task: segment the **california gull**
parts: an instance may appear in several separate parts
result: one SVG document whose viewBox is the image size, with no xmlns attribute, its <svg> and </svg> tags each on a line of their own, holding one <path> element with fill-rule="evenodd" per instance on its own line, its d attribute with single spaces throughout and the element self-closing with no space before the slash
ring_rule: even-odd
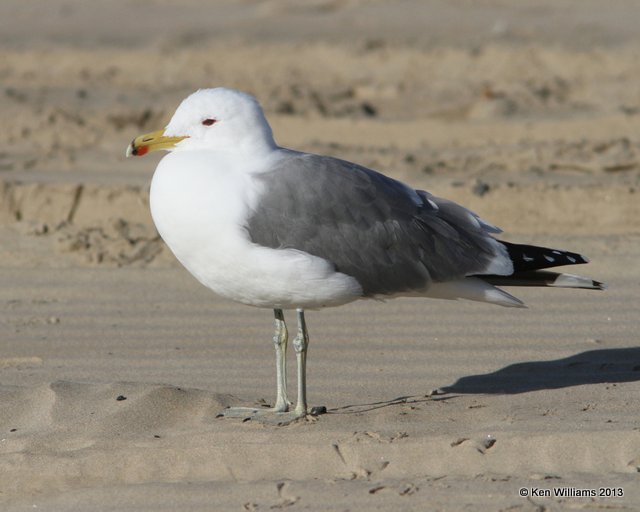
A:
<svg viewBox="0 0 640 512">
<path fill-rule="evenodd" d="M 272 409 L 230 408 L 223 411 L 224 416 L 269 417 L 285 423 L 308 414 L 306 394 L 306 352 L 309 341 L 303 310 L 342 305 L 359 299 L 410 296 L 480 301 L 510 307 L 525 307 L 521 301 L 495 285 L 538 286 L 602 289 L 601 283 L 575 275 L 541 270 L 551 267 L 588 262 L 583 256 L 570 252 L 501 241 L 493 236 L 502 231 L 459 204 L 415 189 L 375 171 L 344 160 L 285 149 L 277 145 L 260 106 L 254 97 L 236 90 L 219 88 L 199 90 L 183 100 L 165 129 L 135 138 L 127 150 L 127 155 L 142 155 L 161 148 L 170 151 L 159 163 L 152 180 L 150 195 L 151 214 L 159 233 L 180 262 L 203 284 L 221 296 L 241 303 L 274 310 L 277 381 L 276 403 Z M 288 333 L 283 313 L 285 309 L 296 309 L 298 328 L 293 343 L 297 361 L 297 403 L 293 409 L 287 397 L 286 356 Z"/>
</svg>

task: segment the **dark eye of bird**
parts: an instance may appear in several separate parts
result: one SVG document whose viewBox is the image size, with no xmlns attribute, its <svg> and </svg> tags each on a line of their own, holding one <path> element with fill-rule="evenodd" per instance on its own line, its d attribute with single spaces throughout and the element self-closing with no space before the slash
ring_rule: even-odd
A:
<svg viewBox="0 0 640 512">
<path fill-rule="evenodd" d="M 202 121 L 202 125 L 206 126 L 210 126 L 214 124 L 216 121 L 216 119 L 210 118 L 209 118 Z"/>
</svg>

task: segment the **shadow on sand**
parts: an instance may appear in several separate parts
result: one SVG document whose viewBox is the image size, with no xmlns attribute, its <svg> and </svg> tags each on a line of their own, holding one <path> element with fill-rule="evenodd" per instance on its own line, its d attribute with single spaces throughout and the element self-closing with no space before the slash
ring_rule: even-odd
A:
<svg viewBox="0 0 640 512">
<path fill-rule="evenodd" d="M 640 347 L 593 350 L 584 352 L 559 360 L 525 362 L 513 364 L 491 373 L 462 377 L 452 385 L 443 387 L 426 395 L 416 396 L 404 396 L 376 402 L 353 404 L 331 409 L 327 412 L 334 414 L 355 414 L 392 406 L 403 405 L 418 406 L 427 402 L 441 400 L 449 400 L 460 394 L 513 394 L 591 384 L 631 382 L 640 381 Z"/>
<path fill-rule="evenodd" d="M 636 348 L 626 348 L 591 350 L 558 360 L 523 362 L 510 365 L 491 373 L 461 377 L 454 384 L 440 388 L 444 393 L 467 394 L 512 394 L 549 389 L 555 389 L 588 384 L 629 382 L 640 381 L 640 347 Z"/>
</svg>

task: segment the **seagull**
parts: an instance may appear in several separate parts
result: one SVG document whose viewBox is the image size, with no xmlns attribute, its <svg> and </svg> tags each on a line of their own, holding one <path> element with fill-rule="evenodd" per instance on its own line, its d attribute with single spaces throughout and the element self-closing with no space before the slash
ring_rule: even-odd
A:
<svg viewBox="0 0 640 512">
<path fill-rule="evenodd" d="M 273 408 L 235 407 L 224 409 L 222 416 L 292 422 L 309 414 L 306 391 L 306 361 L 309 339 L 304 310 L 338 306 L 360 299 L 382 299 L 407 296 L 454 300 L 464 299 L 511 307 L 525 307 L 522 301 L 496 286 L 538 286 L 603 289 L 603 283 L 572 274 L 549 272 L 547 268 L 589 262 L 580 253 L 506 242 L 495 237 L 501 230 L 460 205 L 409 186 L 366 167 L 340 159 L 286 149 L 277 145 L 259 102 L 252 95 L 223 87 L 198 90 L 182 101 L 165 129 L 136 137 L 127 148 L 126 156 L 141 156 L 159 149 L 170 151 L 159 161 L 151 182 L 150 209 L 157 230 L 177 259 L 195 278 L 218 295 L 243 304 L 274 310 L 277 397 Z M 292 342 L 297 361 L 297 401 L 294 408 L 287 395 L 286 351 L 289 337 L 283 310 L 296 310 L 298 331 Z"/>
</svg>

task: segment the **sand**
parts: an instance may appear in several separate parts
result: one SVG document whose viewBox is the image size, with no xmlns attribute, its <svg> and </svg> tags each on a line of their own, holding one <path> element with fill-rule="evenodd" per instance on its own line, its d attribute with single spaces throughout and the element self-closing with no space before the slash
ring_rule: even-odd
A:
<svg viewBox="0 0 640 512">
<path fill-rule="evenodd" d="M 637 136 L 640 70 L 637 2 L 587 0 L 502 2 L 287 0 L 170 3 L 160 0 L 102 2 L 7 0 L 0 4 L 0 359 L 0 510 L 192 511 L 229 510 L 631 510 L 640 508 L 640 423 L 637 418 L 640 366 L 638 303 L 640 267 L 640 141 Z M 178 265 L 157 235 L 148 212 L 148 183 L 159 156 L 125 160 L 124 148 L 135 135 L 162 127 L 181 99 L 196 88 L 218 85 L 237 87 L 259 96 L 281 145 L 353 160 L 460 202 L 505 229 L 505 237 L 586 253 L 593 263 L 575 270 L 610 284 L 606 292 L 528 289 L 515 292 L 531 307 L 525 310 L 413 299 L 358 303 L 310 314 L 309 391 L 311 405 L 325 405 L 329 413 L 284 427 L 216 418 L 226 405 L 271 403 L 275 389 L 271 312 L 226 302 L 205 289 Z M 595 491 L 597 496 L 578 497 L 575 489 Z"/>
</svg>

